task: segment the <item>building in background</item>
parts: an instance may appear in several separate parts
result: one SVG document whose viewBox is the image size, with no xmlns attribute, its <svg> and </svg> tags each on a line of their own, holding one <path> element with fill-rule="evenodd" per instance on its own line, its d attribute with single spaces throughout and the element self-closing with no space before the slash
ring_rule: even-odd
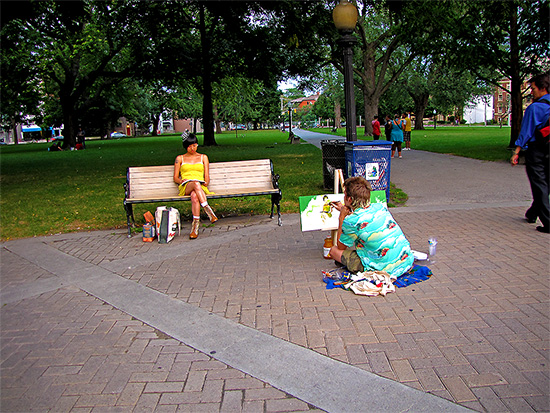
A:
<svg viewBox="0 0 550 413">
<path fill-rule="evenodd" d="M 298 98 L 290 101 L 292 108 L 298 109 L 308 105 L 314 105 L 318 99 L 320 95 L 319 91 L 318 93 L 305 97 Z"/>
<path fill-rule="evenodd" d="M 501 125 L 511 125 L 511 94 L 507 91 L 511 89 L 511 81 L 508 79 L 499 80 L 500 87 L 496 87 L 493 97 L 494 117 L 495 123 L 499 123 Z M 524 96 L 523 103 L 523 111 L 531 102 L 531 96 L 528 92 L 530 86 L 528 82 L 522 84 L 522 95 Z"/>
<path fill-rule="evenodd" d="M 482 96 L 477 96 L 464 107 L 463 118 L 467 124 L 472 124 L 481 123 L 485 124 L 489 121 L 493 121 L 493 99 L 491 95 L 486 95 Z"/>
</svg>

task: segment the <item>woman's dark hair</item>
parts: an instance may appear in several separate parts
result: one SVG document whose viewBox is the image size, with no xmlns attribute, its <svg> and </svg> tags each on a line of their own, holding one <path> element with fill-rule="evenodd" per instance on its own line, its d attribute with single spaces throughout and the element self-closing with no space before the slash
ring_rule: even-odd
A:
<svg viewBox="0 0 550 413">
<path fill-rule="evenodd" d="M 198 143 L 198 140 L 195 134 L 191 133 L 185 133 L 183 134 L 182 135 L 182 144 L 184 149 L 187 150 L 187 148 L 193 144 Z"/>
<path fill-rule="evenodd" d="M 359 176 L 347 178 L 344 183 L 345 193 L 351 200 L 351 205 L 353 209 L 362 208 L 367 208 L 370 204 L 370 193 L 372 189 L 370 183 L 364 178 Z"/>
</svg>

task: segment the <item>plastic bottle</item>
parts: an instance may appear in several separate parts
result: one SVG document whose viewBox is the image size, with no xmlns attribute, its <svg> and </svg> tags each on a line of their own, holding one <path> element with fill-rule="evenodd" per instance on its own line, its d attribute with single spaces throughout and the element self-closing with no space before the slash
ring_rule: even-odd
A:
<svg viewBox="0 0 550 413">
<path fill-rule="evenodd" d="M 430 237 L 428 241 L 429 245 L 428 256 L 429 254 L 429 260 L 431 263 L 435 263 L 436 259 L 436 254 L 437 238 L 433 237 Z"/>
<path fill-rule="evenodd" d="M 329 259 L 333 258 L 330 256 L 330 249 L 332 248 L 333 244 L 332 238 L 331 237 L 327 237 L 324 242 L 323 249 L 323 255 L 325 259 Z"/>
</svg>

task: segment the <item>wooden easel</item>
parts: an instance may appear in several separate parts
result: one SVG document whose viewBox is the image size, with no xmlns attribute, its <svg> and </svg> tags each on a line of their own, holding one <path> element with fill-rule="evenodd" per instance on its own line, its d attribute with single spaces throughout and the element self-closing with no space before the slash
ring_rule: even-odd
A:
<svg viewBox="0 0 550 413">
<path fill-rule="evenodd" d="M 340 169 L 336 169 L 334 175 L 334 194 L 339 194 L 340 189 L 340 187 L 343 193 L 344 191 L 344 178 L 343 171 Z M 333 241 L 333 245 L 337 245 L 337 229 L 335 230 L 331 230 L 331 237 Z"/>
</svg>

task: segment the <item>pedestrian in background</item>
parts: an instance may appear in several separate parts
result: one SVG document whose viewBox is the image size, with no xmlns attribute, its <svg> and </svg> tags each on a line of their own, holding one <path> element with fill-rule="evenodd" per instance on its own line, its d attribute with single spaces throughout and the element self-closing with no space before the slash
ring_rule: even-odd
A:
<svg viewBox="0 0 550 413">
<path fill-rule="evenodd" d="M 85 149 L 85 133 L 84 131 L 80 126 L 76 136 L 77 138 L 77 145 L 80 145 L 80 148 L 77 149 Z"/>
<path fill-rule="evenodd" d="M 548 72 L 534 77 L 529 81 L 534 102 L 526 108 L 522 123 L 520 133 L 515 143 L 516 147 L 511 158 L 512 166 L 517 165 L 520 151 L 525 150 L 526 171 L 530 183 L 533 199 L 532 205 L 525 213 L 526 220 L 530 223 L 535 223 L 538 216 L 543 226 L 535 227 L 539 232 L 549 233 L 550 228 L 549 223 L 550 208 L 549 203 L 549 146 L 548 135 L 550 111 L 550 82 Z"/>
<path fill-rule="evenodd" d="M 380 134 L 381 134 L 380 123 L 378 119 L 378 115 L 374 116 L 374 120 L 372 121 L 373 133 L 373 139 L 375 140 L 379 140 Z"/>
<path fill-rule="evenodd" d="M 391 141 L 391 137 L 392 123 L 391 117 L 388 115 L 386 115 L 385 120 L 385 125 L 384 123 L 385 131 L 385 136 L 387 141 Z"/>
<path fill-rule="evenodd" d="M 396 148 L 397 149 L 399 158 L 403 158 L 401 153 L 402 149 L 402 145 L 404 137 L 403 136 L 403 132 L 405 125 L 405 121 L 400 119 L 398 114 L 395 114 L 392 123 L 391 135 L 392 147 L 392 153 L 391 157 L 394 158 Z"/>
<path fill-rule="evenodd" d="M 404 150 L 410 151 L 412 125 L 410 112 L 407 113 L 402 115 L 405 121 L 404 136 L 405 148 Z"/>
</svg>

